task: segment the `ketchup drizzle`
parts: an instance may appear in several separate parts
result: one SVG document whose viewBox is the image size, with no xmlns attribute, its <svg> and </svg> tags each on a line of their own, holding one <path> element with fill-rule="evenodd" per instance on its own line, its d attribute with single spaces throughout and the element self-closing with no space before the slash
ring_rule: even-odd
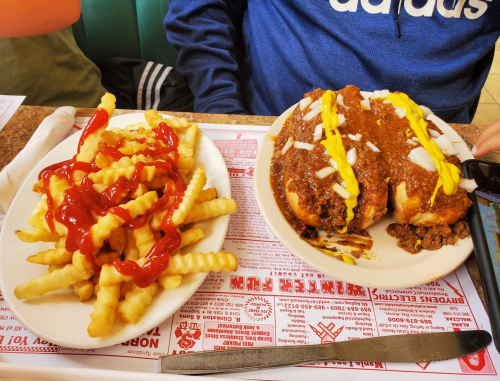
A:
<svg viewBox="0 0 500 381">
<path fill-rule="evenodd" d="M 104 109 L 97 109 L 89 121 L 87 125 L 83 131 L 82 135 L 79 140 L 77 152 L 80 153 L 81 146 L 83 145 L 87 137 L 98 129 L 105 125 L 109 121 L 109 117 L 108 112 Z"/>
<path fill-rule="evenodd" d="M 188 186 L 176 171 L 179 158 L 178 147 L 179 140 L 173 129 L 163 122 L 153 129 L 156 138 L 164 143 L 166 147 L 153 143 L 146 143 L 148 148 L 135 152 L 134 155 L 144 154 L 152 157 L 156 160 L 150 163 L 137 162 L 131 179 L 120 178 L 100 193 L 94 189 L 94 183 L 87 175 L 101 170 L 95 163 L 97 154 L 110 156 L 115 161 L 127 156 L 118 150 L 125 144 L 125 137 L 118 140 L 115 147 L 105 147 L 96 152 L 90 163 L 76 161 L 76 156 L 71 159 L 48 166 L 40 172 L 38 178 L 43 179 L 48 207 L 45 217 L 51 231 L 55 231 L 54 220 L 65 226 L 68 230 L 65 246 L 68 251 L 79 250 L 89 260 L 95 273 L 100 273 L 100 267 L 96 263 L 94 254 L 95 248 L 90 230 L 94 222 L 93 213 L 102 216 L 111 213 L 121 218 L 128 229 L 136 229 L 144 225 L 155 211 L 170 204 L 169 208 L 162 222 L 163 237 L 158 240 L 147 255 L 148 260 L 141 269 L 136 262 L 128 260 L 110 262 L 122 274 L 132 276 L 139 287 L 145 287 L 152 283 L 168 266 L 170 254 L 180 246 L 181 236 L 171 222 L 171 216 L 178 207 Z M 163 171 L 170 179 L 165 188 L 164 194 L 142 215 L 132 220 L 129 210 L 117 206 L 121 200 L 140 185 L 143 171 L 146 166 L 153 166 Z M 71 186 L 64 191 L 64 201 L 53 213 L 54 201 L 49 190 L 50 179 L 53 175 L 66 179 Z M 78 143 L 78 152 L 88 136 L 108 122 L 109 117 L 105 109 L 98 109 L 91 118 Z M 73 178 L 74 171 L 82 171 L 86 173 L 78 187 Z M 143 144 L 147 139 L 134 139 Z"/>
<path fill-rule="evenodd" d="M 44 189 L 47 196 L 47 203 L 48 209 L 45 215 L 45 219 L 48 225 L 51 232 L 55 232 L 55 228 L 53 210 L 53 198 L 50 192 L 49 186 L 50 184 L 50 180 L 52 176 L 54 173 L 50 171 L 46 171 L 43 175 Z"/>
<path fill-rule="evenodd" d="M 115 269 L 124 275 L 133 277 L 136 285 L 142 288 L 146 287 L 154 281 L 168 266 L 171 251 L 172 252 L 178 248 L 181 242 L 181 238 L 180 233 L 176 232 L 164 236 L 155 243 L 146 257 L 149 259 L 142 268 L 135 262 L 130 260 L 121 261 L 114 261 L 110 263 L 115 267 Z"/>
</svg>

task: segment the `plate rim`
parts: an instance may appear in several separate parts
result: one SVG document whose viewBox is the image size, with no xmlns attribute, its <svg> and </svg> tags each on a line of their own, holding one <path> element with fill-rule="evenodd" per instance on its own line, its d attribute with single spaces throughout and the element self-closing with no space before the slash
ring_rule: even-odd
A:
<svg viewBox="0 0 500 381">
<path fill-rule="evenodd" d="M 295 256 L 315 269 L 335 279 L 366 287 L 386 289 L 397 289 L 418 286 L 442 277 L 453 271 L 463 264 L 473 251 L 472 241 L 470 237 L 459 241 L 452 247 L 461 247 L 461 255 L 456 254 L 452 257 L 456 260 L 443 264 L 437 272 L 430 266 L 427 272 L 419 277 L 410 277 L 404 280 L 392 281 L 398 278 L 396 273 L 408 268 L 421 267 L 439 254 L 439 249 L 426 258 L 414 264 L 393 269 L 376 269 L 349 265 L 316 250 L 299 237 L 283 216 L 274 199 L 274 195 L 270 186 L 270 158 L 272 157 L 273 143 L 271 136 L 276 136 L 281 130 L 287 118 L 299 103 L 297 102 L 280 115 L 270 127 L 259 148 L 255 164 L 254 181 L 254 191 L 259 208 L 268 226 L 279 241 Z M 473 157 L 460 135 L 441 119 L 433 114 L 427 117 L 434 122 L 441 131 L 455 142 L 460 140 L 461 161 Z M 365 96 L 370 96 L 373 92 L 360 91 Z M 268 204 L 268 199 L 272 199 L 271 208 Z M 375 273 L 377 280 L 371 279 Z M 325 268 L 325 262 L 331 265 Z"/>
<path fill-rule="evenodd" d="M 183 275 L 183 281 L 188 278 L 188 283 L 183 285 L 192 288 L 187 293 L 187 297 L 180 298 L 176 304 L 177 308 L 167 316 L 161 316 L 150 323 L 151 327 L 142 329 L 140 333 L 131 332 L 122 337 L 119 331 L 102 338 L 93 338 L 87 337 L 88 343 L 71 342 L 61 336 L 55 337 L 46 334 L 34 325 L 20 313 L 16 307 L 16 303 L 29 303 L 14 297 L 13 290 L 5 291 L 6 287 L 2 276 L 0 276 L 0 290 L 10 312 L 21 325 L 34 335 L 53 344 L 63 347 L 83 349 L 94 349 L 117 345 L 140 336 L 169 319 L 195 294 L 209 273 L 200 273 Z M 4 241 L 7 234 L 6 224 L 11 219 L 10 215 L 15 213 L 13 206 L 21 196 L 21 189 L 31 185 L 30 179 L 43 167 L 50 164 L 39 165 L 43 162 L 63 145 L 78 141 L 79 136 L 83 133 L 83 129 L 73 134 L 68 136 L 47 153 L 34 167 L 26 177 L 16 193 L 4 218 L 4 227 L 0 232 L 0 257 L 3 257 L 2 247 L 7 245 Z M 197 144 L 204 138 L 204 144 L 210 145 L 212 149 L 215 149 L 220 157 L 220 163 L 226 175 L 224 179 L 226 191 L 223 196 L 231 198 L 231 184 L 226 162 L 221 152 L 209 136 L 199 128 Z M 108 128 L 117 127 L 111 123 L 131 124 L 145 121 L 144 112 L 133 112 L 115 116 L 110 119 Z M 220 229 L 225 232 L 218 237 L 217 246 L 211 251 L 221 251 L 229 225 L 230 215 L 216 217 L 221 225 Z M 0 275 L 3 273 L 3 266 L 4 258 L 0 258 Z M 81 303 L 76 299 L 75 305 L 85 305 L 90 302 Z M 170 115 L 162 114 L 163 117 L 172 118 Z M 120 320 L 116 316 L 115 324 Z M 134 326 L 132 323 L 126 326 Z M 141 117 L 140 121 L 135 121 Z M 131 119 L 126 122 L 121 121 Z M 168 291 L 159 289 L 164 292 Z"/>
</svg>

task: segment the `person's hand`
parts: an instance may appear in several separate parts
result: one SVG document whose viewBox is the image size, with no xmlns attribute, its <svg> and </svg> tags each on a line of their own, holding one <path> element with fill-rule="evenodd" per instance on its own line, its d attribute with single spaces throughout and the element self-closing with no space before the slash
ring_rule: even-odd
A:
<svg viewBox="0 0 500 381">
<path fill-rule="evenodd" d="M 498 120 L 486 128 L 481 134 L 478 138 L 471 152 L 476 157 L 485 155 L 492 151 L 500 150 L 500 118 Z"/>
</svg>

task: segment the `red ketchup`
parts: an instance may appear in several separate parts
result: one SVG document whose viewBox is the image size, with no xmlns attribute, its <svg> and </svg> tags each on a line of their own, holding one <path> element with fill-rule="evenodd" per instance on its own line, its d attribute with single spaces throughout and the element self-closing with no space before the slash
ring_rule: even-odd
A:
<svg viewBox="0 0 500 381">
<path fill-rule="evenodd" d="M 168 266 L 170 255 L 173 251 L 179 247 L 181 240 L 180 233 L 176 232 L 174 233 L 168 234 L 158 240 L 154 245 L 146 257 L 149 258 L 142 268 L 135 262 L 130 260 L 121 261 L 114 261 L 111 263 L 117 271 L 124 275 L 133 277 L 136 285 L 143 288 L 149 285 L 158 278 L 158 277 Z"/>
<path fill-rule="evenodd" d="M 96 153 L 90 163 L 78 162 L 75 155 L 72 159 L 48 166 L 40 172 L 39 179 L 43 179 L 48 207 L 45 217 L 51 231 L 55 230 L 54 219 L 69 229 L 65 245 L 68 251 L 79 250 L 90 262 L 95 273 L 100 273 L 100 267 L 96 263 L 94 254 L 95 248 L 90 230 L 94 222 L 93 213 L 102 216 L 111 213 L 121 218 L 128 229 L 136 229 L 144 225 L 154 212 L 171 204 L 162 222 L 162 228 L 166 235 L 157 241 L 147 256 L 148 261 L 141 269 L 135 261 L 111 262 L 121 274 L 132 276 L 139 287 L 145 287 L 152 283 L 168 266 L 170 254 L 180 246 L 181 238 L 175 227 L 171 222 L 171 216 L 178 207 L 188 186 L 176 171 L 179 155 L 177 150 L 178 138 L 173 129 L 162 122 L 154 130 L 157 139 L 165 143 L 166 148 L 154 143 L 146 143 L 148 148 L 135 152 L 135 155 L 145 154 L 162 161 L 147 163 L 140 162 L 135 165 L 134 172 L 131 179 L 120 178 L 100 193 L 93 188 L 94 182 L 87 176 L 100 170 L 95 163 L 97 154 L 111 156 L 115 161 L 127 156 L 118 150 L 125 142 L 125 138 L 120 139 L 114 148 L 106 146 Z M 140 185 L 143 171 L 146 166 L 153 166 L 164 171 L 170 179 L 161 198 L 150 206 L 144 214 L 132 220 L 129 210 L 117 206 L 121 200 Z M 105 109 L 97 109 L 83 132 L 78 145 L 78 152 L 88 136 L 108 122 L 109 117 Z M 54 201 L 49 190 L 50 178 L 54 175 L 67 180 L 71 187 L 64 191 L 64 202 L 54 211 Z M 79 186 L 75 185 L 74 171 L 86 172 Z M 134 139 L 141 143 L 145 143 L 147 139 Z"/>
<path fill-rule="evenodd" d="M 81 147 L 84 143 L 87 137 L 100 128 L 106 124 L 109 120 L 109 116 L 106 110 L 101 108 L 96 110 L 83 131 L 82 135 L 80 138 L 78 145 L 78 154 L 80 151 Z"/>
</svg>

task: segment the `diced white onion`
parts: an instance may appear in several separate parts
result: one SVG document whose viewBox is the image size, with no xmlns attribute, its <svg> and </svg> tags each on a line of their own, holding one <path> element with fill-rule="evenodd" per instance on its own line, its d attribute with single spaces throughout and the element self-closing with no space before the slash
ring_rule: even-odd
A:
<svg viewBox="0 0 500 381">
<path fill-rule="evenodd" d="M 418 165 L 429 171 L 437 171 L 435 164 L 430 154 L 426 151 L 424 147 L 418 147 L 409 152 L 408 156 L 409 160 Z"/>
<path fill-rule="evenodd" d="M 460 151 L 447 136 L 443 134 L 434 140 L 439 147 L 446 156 L 457 155 L 461 152 Z"/>
<path fill-rule="evenodd" d="M 413 137 L 412 140 L 418 143 L 420 142 L 420 139 L 417 137 Z"/>
<path fill-rule="evenodd" d="M 392 104 L 392 102 L 386 99 L 382 102 L 385 104 Z"/>
<path fill-rule="evenodd" d="M 372 99 L 385 99 L 390 93 L 390 91 L 385 89 L 383 90 L 375 90 L 371 96 L 369 97 Z"/>
<path fill-rule="evenodd" d="M 315 129 L 313 136 L 313 141 L 315 142 L 321 139 L 323 131 L 323 124 L 318 124 Z"/>
<path fill-rule="evenodd" d="M 355 148 L 353 147 L 348 151 L 346 155 L 348 163 L 352 166 L 356 163 L 357 159 L 357 153 Z"/>
<path fill-rule="evenodd" d="M 369 99 L 363 99 L 360 103 L 362 107 L 363 108 L 367 110 L 371 110 L 370 102 Z"/>
<path fill-rule="evenodd" d="M 282 154 L 285 154 L 289 149 L 290 148 L 294 145 L 294 141 L 293 137 L 289 137 L 289 138 L 286 143 L 282 150 Z"/>
<path fill-rule="evenodd" d="M 347 186 L 347 184 L 345 180 L 344 180 L 339 184 L 345 189 Z"/>
<path fill-rule="evenodd" d="M 338 127 L 343 127 L 345 124 L 346 120 L 344 115 L 342 114 L 338 114 L 339 124 L 338 122 Z"/>
<path fill-rule="evenodd" d="M 362 135 L 358 133 L 356 135 L 348 134 L 348 137 L 352 140 L 356 141 L 360 141 L 362 137 Z"/>
<path fill-rule="evenodd" d="M 410 139 L 407 139 L 406 143 L 407 143 L 414 146 L 418 145 L 419 144 L 414 141 Z"/>
<path fill-rule="evenodd" d="M 316 116 L 321 113 L 321 108 L 322 110 L 321 104 L 320 104 L 306 114 L 303 119 L 305 120 L 303 121 L 308 121 L 315 117 Z"/>
<path fill-rule="evenodd" d="M 343 96 L 339 93 L 337 95 L 337 102 L 338 104 L 343 106 L 344 108 L 349 109 L 349 107 L 344 104 L 344 100 Z"/>
<path fill-rule="evenodd" d="M 345 138 L 347 136 L 345 135 L 341 135 L 342 138 Z"/>
<path fill-rule="evenodd" d="M 405 111 L 401 108 L 399 107 L 395 107 L 395 111 L 399 118 L 402 118 L 406 116 L 406 115 Z"/>
<path fill-rule="evenodd" d="M 308 96 L 308 97 L 302 99 L 299 103 L 300 110 L 303 111 L 306 107 L 310 105 L 312 101 L 312 98 Z"/>
<path fill-rule="evenodd" d="M 374 144 L 368 141 L 367 143 L 366 143 L 369 148 L 370 148 L 375 152 L 381 152 Z"/>
<path fill-rule="evenodd" d="M 329 166 L 320 170 L 315 173 L 320 179 L 322 179 L 335 172 L 336 171 L 333 167 Z"/>
<path fill-rule="evenodd" d="M 424 119 L 427 119 L 428 116 L 434 113 L 427 107 L 422 105 L 419 105 L 419 106 L 422 110 Z"/>
<path fill-rule="evenodd" d="M 474 191 L 477 187 L 478 186 L 474 179 L 460 179 L 459 183 L 459 187 L 464 189 L 468 192 L 470 192 Z"/>
<path fill-rule="evenodd" d="M 333 190 L 338 194 L 345 199 L 348 199 L 352 197 L 352 194 L 349 192 L 339 184 L 337 183 L 336 182 L 333 186 Z"/>
<path fill-rule="evenodd" d="M 435 130 L 431 129 L 428 129 L 428 133 L 433 137 L 437 138 L 441 136 L 441 134 Z"/>
<path fill-rule="evenodd" d="M 322 103 L 322 99 L 320 98 L 318 99 L 309 105 L 309 108 L 312 109 L 313 109 L 319 105 L 323 104 Z"/>
<path fill-rule="evenodd" d="M 331 166 L 336 169 L 338 170 L 338 165 L 336 161 L 332 158 L 331 157 L 330 162 Z"/>
<path fill-rule="evenodd" d="M 294 148 L 301 149 L 305 149 L 310 151 L 314 149 L 315 145 L 313 144 L 303 142 L 295 141 L 294 144 Z"/>
</svg>

